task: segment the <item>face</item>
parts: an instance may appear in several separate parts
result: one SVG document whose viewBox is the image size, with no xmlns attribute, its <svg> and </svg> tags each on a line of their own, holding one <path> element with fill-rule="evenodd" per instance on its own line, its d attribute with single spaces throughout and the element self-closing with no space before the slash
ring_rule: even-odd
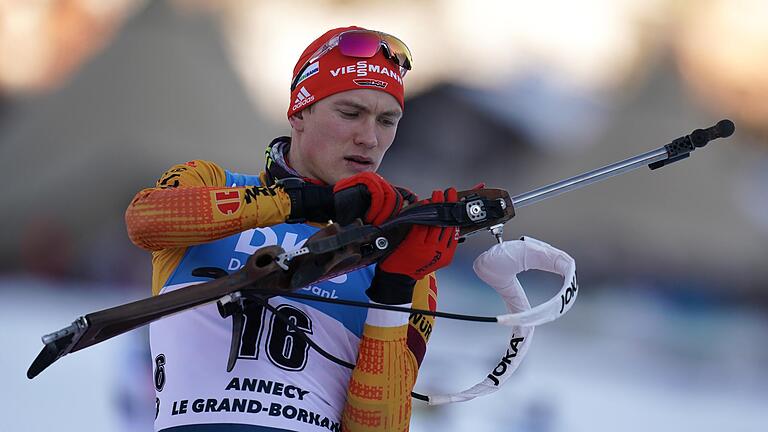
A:
<svg viewBox="0 0 768 432">
<path fill-rule="evenodd" d="M 311 109 L 305 109 L 297 115 L 292 116 L 290 120 L 293 131 L 292 142 L 288 157 L 288 161 L 292 168 L 304 176 L 320 180 L 328 184 L 333 184 L 342 179 L 366 171 L 376 172 L 385 153 L 393 142 L 402 111 L 396 99 L 387 93 L 378 90 L 360 89 L 337 93 L 321 100 L 313 105 Z"/>
</svg>

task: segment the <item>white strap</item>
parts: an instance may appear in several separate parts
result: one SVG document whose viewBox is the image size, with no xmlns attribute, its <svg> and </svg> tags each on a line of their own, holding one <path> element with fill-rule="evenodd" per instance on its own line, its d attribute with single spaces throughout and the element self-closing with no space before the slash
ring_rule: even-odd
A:
<svg viewBox="0 0 768 432">
<path fill-rule="evenodd" d="M 555 320 L 567 312 L 573 304 L 578 291 L 576 276 L 575 261 L 566 253 L 538 240 L 528 237 L 519 240 L 503 242 L 495 245 L 475 259 L 473 267 L 479 278 L 492 287 L 501 295 L 510 313 L 497 316 L 498 323 L 512 328 L 512 335 L 498 364 L 483 380 L 467 390 L 455 394 L 429 396 L 429 406 L 470 400 L 497 391 L 508 379 L 522 361 L 530 345 L 535 326 Z M 520 272 L 533 269 L 545 271 L 561 275 L 564 281 L 560 290 L 552 299 L 532 308 L 517 277 Z"/>
</svg>

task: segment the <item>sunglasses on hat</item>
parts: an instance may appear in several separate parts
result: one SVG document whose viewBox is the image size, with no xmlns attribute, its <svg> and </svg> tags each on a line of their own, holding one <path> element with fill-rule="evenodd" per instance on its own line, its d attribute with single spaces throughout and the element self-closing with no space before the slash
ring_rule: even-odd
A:
<svg viewBox="0 0 768 432">
<path fill-rule="evenodd" d="M 292 81 L 291 86 L 291 92 L 295 89 L 304 71 L 313 63 L 337 46 L 343 56 L 361 58 L 370 58 L 375 56 L 381 48 L 386 58 L 400 67 L 400 74 L 404 77 L 407 71 L 412 69 L 412 55 L 407 46 L 399 39 L 391 35 L 381 32 L 369 30 L 350 30 L 336 35 L 317 50 L 301 68 Z"/>
</svg>

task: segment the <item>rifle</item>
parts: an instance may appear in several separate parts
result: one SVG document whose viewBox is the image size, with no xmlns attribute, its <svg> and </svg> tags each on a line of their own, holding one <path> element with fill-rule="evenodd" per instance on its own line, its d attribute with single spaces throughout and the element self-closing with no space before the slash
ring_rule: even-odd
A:
<svg viewBox="0 0 768 432">
<path fill-rule="evenodd" d="M 215 280 L 87 314 L 76 319 L 71 325 L 42 337 L 44 346 L 27 371 L 27 377 L 32 379 L 60 358 L 175 313 L 216 301 L 222 317 L 233 316 L 233 335 L 239 335 L 243 325 L 244 301 L 249 298 L 263 299 L 273 296 L 303 298 L 362 307 L 377 307 L 383 309 L 483 322 L 498 322 L 498 317 L 482 317 L 325 298 L 295 293 L 299 289 L 312 283 L 329 279 L 372 264 L 386 257 L 405 237 L 412 224 L 460 227 L 460 241 L 473 234 L 487 230 L 501 243 L 504 224 L 514 217 L 515 210 L 549 198 L 647 165 L 652 171 L 686 158 L 696 149 L 706 146 L 709 141 L 731 136 L 735 129 L 734 123 L 726 119 L 707 129 L 698 129 L 657 149 L 512 197 L 505 190 L 490 188 L 458 192 L 459 201 L 455 203 L 416 204 L 406 208 L 394 218 L 378 226 L 363 224 L 359 219 L 345 226 L 333 223 L 311 236 L 301 248 L 289 252 L 276 245 L 262 248 L 251 255 L 243 268 L 232 274 L 227 274 L 219 269 L 205 268 L 195 269 L 194 276 L 209 276 Z M 239 350 L 240 338 L 233 337 L 227 370 L 232 371 Z"/>
</svg>

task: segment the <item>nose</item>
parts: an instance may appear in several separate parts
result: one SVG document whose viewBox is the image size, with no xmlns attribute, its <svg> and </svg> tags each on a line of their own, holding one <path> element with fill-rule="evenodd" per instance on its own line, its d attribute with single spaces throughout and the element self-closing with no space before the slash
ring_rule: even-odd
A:
<svg viewBox="0 0 768 432">
<path fill-rule="evenodd" d="M 367 120 L 359 123 L 354 138 L 355 145 L 360 145 L 370 149 L 377 147 L 378 143 L 378 139 L 376 133 L 376 126 L 375 119 L 365 119 Z"/>
</svg>

